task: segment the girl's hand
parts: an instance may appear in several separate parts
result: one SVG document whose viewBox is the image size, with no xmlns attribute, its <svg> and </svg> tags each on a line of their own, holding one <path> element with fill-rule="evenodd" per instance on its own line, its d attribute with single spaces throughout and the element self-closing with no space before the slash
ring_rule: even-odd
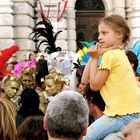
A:
<svg viewBox="0 0 140 140">
<path fill-rule="evenodd" d="M 101 45 L 102 44 L 98 43 L 97 44 L 91 47 L 88 51 L 88 53 L 91 57 L 92 58 L 98 58 L 100 54 L 101 56 L 103 54 L 103 50 L 101 49 Z"/>
</svg>

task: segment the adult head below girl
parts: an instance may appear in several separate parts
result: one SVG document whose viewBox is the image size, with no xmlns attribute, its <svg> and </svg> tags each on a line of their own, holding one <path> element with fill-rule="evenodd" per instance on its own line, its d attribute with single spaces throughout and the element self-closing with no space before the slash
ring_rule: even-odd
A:
<svg viewBox="0 0 140 140">
<path fill-rule="evenodd" d="M 12 103 L 8 100 L 4 98 L 0 98 L 0 139 L 3 140 L 16 140 L 17 138 L 17 133 L 15 121 L 16 111 Z"/>
<path fill-rule="evenodd" d="M 126 125 L 133 120 L 140 118 L 139 111 L 140 113 L 140 90 L 138 86 L 131 66 L 125 53 L 124 47 L 126 46 L 129 40 L 130 32 L 129 27 L 124 18 L 118 15 L 111 15 L 100 20 L 98 28 L 99 36 L 99 41 L 97 44 L 90 48 L 88 52 L 90 56 L 90 58 L 84 70 L 81 82 L 86 83 L 90 82 L 90 86 L 92 90 L 100 90 L 101 95 L 104 100 L 106 105 L 105 108 L 104 115 L 98 119 L 92 124 L 88 127 L 87 134 L 83 139 L 86 140 L 98 140 L 102 139 L 111 133 L 119 131 Z M 99 55 L 102 55 L 102 60 L 100 65 L 98 68 L 98 61 Z"/>
</svg>

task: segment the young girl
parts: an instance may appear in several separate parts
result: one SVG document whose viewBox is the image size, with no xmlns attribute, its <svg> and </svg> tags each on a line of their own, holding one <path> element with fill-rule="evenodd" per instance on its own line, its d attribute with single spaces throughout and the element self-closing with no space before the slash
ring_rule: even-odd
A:
<svg viewBox="0 0 140 140">
<path fill-rule="evenodd" d="M 133 71 L 123 48 L 124 48 L 129 40 L 130 30 L 124 18 L 118 15 L 112 15 L 101 19 L 98 27 L 99 35 L 98 40 L 99 38 L 99 43 L 98 43 L 89 49 L 90 58 L 88 63 L 85 68 L 81 82 L 86 84 L 89 79 L 90 81 L 90 86 L 92 90 L 100 90 L 101 95 L 104 100 L 106 105 L 105 108 L 104 115 L 101 117 L 88 127 L 87 134 L 84 138 L 84 140 L 100 140 L 106 137 L 108 134 L 119 131 L 126 125 L 133 120 L 140 118 L 139 111 L 140 113 L 140 90 L 137 85 Z M 102 55 L 102 60 L 99 69 L 97 65 L 99 55 Z"/>
</svg>

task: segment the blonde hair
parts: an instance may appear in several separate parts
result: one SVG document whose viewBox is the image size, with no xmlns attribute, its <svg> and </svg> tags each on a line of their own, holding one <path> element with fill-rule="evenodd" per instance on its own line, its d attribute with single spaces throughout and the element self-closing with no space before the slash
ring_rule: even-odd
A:
<svg viewBox="0 0 140 140">
<path fill-rule="evenodd" d="M 129 135 L 133 135 L 135 138 L 135 140 L 139 140 L 140 136 L 140 119 L 136 120 L 135 120 L 131 122 L 127 125 L 126 125 L 122 131 L 123 135 L 125 138 Z"/>
<path fill-rule="evenodd" d="M 17 134 L 16 126 L 15 121 L 16 111 L 12 103 L 6 99 L 2 98 L 0 100 L 0 139 L 3 140 L 16 140 Z"/>
<path fill-rule="evenodd" d="M 32 76 L 33 80 L 35 80 L 35 77 L 36 71 L 34 67 L 29 68 L 31 67 L 24 67 L 21 71 L 21 80 L 23 76 Z"/>
<path fill-rule="evenodd" d="M 111 26 L 113 30 L 118 32 L 122 33 L 123 37 L 122 35 L 122 42 L 124 45 L 128 45 L 127 44 L 130 39 L 130 29 L 126 21 L 122 16 L 118 15 L 112 15 L 105 17 L 100 20 L 99 23 L 100 25 L 102 22 L 110 26 L 110 28 Z"/>
<path fill-rule="evenodd" d="M 55 82 L 57 86 L 57 84 L 61 85 L 61 88 L 60 89 L 61 91 L 66 83 L 66 79 L 64 78 L 64 74 L 62 74 L 62 73 L 55 70 L 51 71 L 48 75 L 46 75 L 44 80 L 43 81 L 43 88 L 45 88 L 45 80 L 49 79 L 53 79 Z"/>
<path fill-rule="evenodd" d="M 5 77 L 2 82 L 2 88 L 8 86 L 10 82 L 14 81 L 15 82 L 19 84 L 20 85 L 21 85 L 21 81 L 20 80 L 17 76 L 13 75 L 9 75 Z"/>
</svg>

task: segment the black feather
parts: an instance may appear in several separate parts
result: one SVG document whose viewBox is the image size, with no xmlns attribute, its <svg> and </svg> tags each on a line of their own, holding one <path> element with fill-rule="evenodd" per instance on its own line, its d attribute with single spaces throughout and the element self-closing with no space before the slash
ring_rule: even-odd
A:
<svg viewBox="0 0 140 140">
<path fill-rule="evenodd" d="M 56 44 L 55 44 L 58 34 L 62 32 L 62 30 L 59 31 L 55 33 L 53 31 L 53 27 L 50 21 L 51 20 L 45 19 L 46 18 L 42 16 L 42 21 L 38 22 L 34 28 L 32 33 L 30 35 L 34 34 L 33 35 L 32 37 L 33 41 L 37 42 L 35 41 L 39 41 L 41 42 L 38 43 L 40 44 L 37 46 L 37 49 L 39 49 L 41 45 L 48 45 L 44 48 L 45 52 L 47 49 L 47 53 L 49 53 L 49 54 L 57 51 L 61 51 L 61 48 L 60 47 L 56 47 Z M 40 40 L 40 38 L 42 38 L 43 36 L 43 40 L 41 40 L 41 41 Z"/>
</svg>

